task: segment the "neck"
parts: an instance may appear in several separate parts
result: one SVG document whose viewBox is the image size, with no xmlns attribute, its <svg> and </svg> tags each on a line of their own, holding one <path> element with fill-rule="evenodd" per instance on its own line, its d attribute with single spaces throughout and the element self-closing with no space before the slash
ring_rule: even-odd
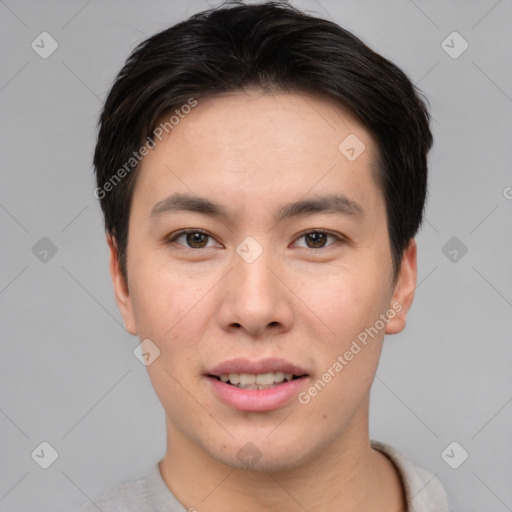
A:
<svg viewBox="0 0 512 512">
<path fill-rule="evenodd" d="M 400 478 L 391 461 L 383 454 L 371 448 L 368 433 L 368 408 L 365 414 L 357 415 L 344 433 L 333 442 L 293 468 L 271 472 L 251 471 L 231 467 L 213 458 L 190 439 L 168 422 L 168 445 L 166 455 L 160 463 L 160 470 L 163 480 L 176 497 L 186 508 L 216 512 L 238 509 L 248 512 L 294 510 L 321 510 L 327 512 L 346 512 L 356 510 L 373 510 L 390 511 L 405 510 L 404 494 Z"/>
</svg>

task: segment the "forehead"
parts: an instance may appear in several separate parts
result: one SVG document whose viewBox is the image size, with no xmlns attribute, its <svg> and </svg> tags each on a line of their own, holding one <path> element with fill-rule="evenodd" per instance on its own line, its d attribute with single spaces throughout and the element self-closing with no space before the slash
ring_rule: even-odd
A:
<svg viewBox="0 0 512 512">
<path fill-rule="evenodd" d="M 270 94 L 255 89 L 207 98 L 181 117 L 142 161 L 137 182 L 138 195 L 151 196 L 146 208 L 152 207 L 176 189 L 198 196 L 213 194 L 224 202 L 227 207 L 250 201 L 264 201 L 265 205 L 280 203 L 285 195 L 297 199 L 308 195 L 339 191 L 359 202 L 374 203 L 379 192 L 374 181 L 375 145 L 369 133 L 357 119 L 331 100 L 306 94 L 281 92 Z"/>
<path fill-rule="evenodd" d="M 260 154 L 264 143 L 268 151 L 285 154 L 292 160 L 295 155 L 300 158 L 310 153 L 317 157 L 319 152 L 328 150 L 327 157 L 338 157 L 340 150 L 339 145 L 346 136 L 351 134 L 357 136 L 361 142 L 365 142 L 367 154 L 374 152 L 373 141 L 364 126 L 346 109 L 332 100 L 321 96 L 313 96 L 305 93 L 280 91 L 269 94 L 256 88 L 247 90 L 221 94 L 203 99 L 189 114 L 185 115 L 166 137 L 168 140 L 173 134 L 176 144 L 183 142 L 192 145 L 204 144 L 208 149 L 216 154 L 225 151 L 256 152 Z"/>
</svg>

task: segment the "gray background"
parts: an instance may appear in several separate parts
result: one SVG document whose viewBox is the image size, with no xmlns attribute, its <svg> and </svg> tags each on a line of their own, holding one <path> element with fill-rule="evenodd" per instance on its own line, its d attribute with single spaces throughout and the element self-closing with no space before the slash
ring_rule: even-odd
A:
<svg viewBox="0 0 512 512">
<path fill-rule="evenodd" d="M 0 301 L 2 338 L 0 368 L 0 511 L 68 511 L 97 496 L 106 487 L 141 476 L 165 453 L 165 418 L 143 365 L 132 354 L 139 341 L 125 332 L 113 298 L 99 206 L 91 193 L 94 187 L 91 163 L 99 111 L 113 79 L 131 50 L 144 38 L 208 6 L 206 1 L 0 1 L 1 74 L 0 87 L 2 163 L 0 194 Z M 426 93 L 432 109 L 435 144 L 430 156 L 430 192 L 425 224 L 417 238 L 419 249 L 419 285 L 405 332 L 387 338 L 372 394 L 371 437 L 393 444 L 418 464 L 437 474 L 448 490 L 455 511 L 479 510 L 489 512 L 512 511 L 512 384 L 512 242 L 511 231 L 512 205 L 511 141 L 512 129 L 512 1 L 354 1 L 293 1 L 299 7 L 336 21 L 395 63 Z M 58 452 L 58 459 L 45 471 L 30 455 L 45 440 Z M 46 30 L 60 45 L 48 59 L 42 59 L 30 45 Z M 441 43 L 456 30 L 470 45 L 457 59 L 447 53 Z M 460 461 L 463 448 L 470 458 L 453 470 L 440 455 L 453 440 L 462 446 L 448 451 L 452 465 Z M 461 39 L 448 40 L 452 53 L 463 48 Z M 58 248 L 53 256 L 46 240 L 38 243 L 45 236 Z"/>
</svg>

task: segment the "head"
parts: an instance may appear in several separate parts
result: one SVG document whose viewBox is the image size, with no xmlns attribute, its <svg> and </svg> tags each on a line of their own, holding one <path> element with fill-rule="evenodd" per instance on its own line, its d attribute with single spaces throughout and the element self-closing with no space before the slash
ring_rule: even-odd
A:
<svg viewBox="0 0 512 512">
<path fill-rule="evenodd" d="M 232 465 L 242 464 L 235 454 L 250 441 L 266 456 L 267 468 L 287 467 L 316 454 L 363 419 L 384 336 L 401 331 L 413 299 L 416 274 L 416 249 L 414 238 L 421 224 L 427 189 L 427 155 L 432 143 L 428 112 L 417 90 L 402 71 L 337 24 L 305 14 L 286 4 L 235 4 L 197 14 L 143 42 L 133 51 L 112 87 L 102 113 L 94 161 L 97 180 L 96 196 L 100 198 L 111 255 L 111 269 L 117 300 L 129 332 L 158 346 L 160 355 L 147 369 L 166 412 L 168 429 L 215 458 Z M 216 391 L 225 362 L 242 357 L 257 363 L 279 357 L 295 367 L 302 397 L 267 410 L 254 405 L 229 406 Z M 257 365 L 246 373 L 261 373 L 283 363 L 273 361 L 260 372 Z M 289 420 L 278 423 L 293 410 Z"/>
</svg>

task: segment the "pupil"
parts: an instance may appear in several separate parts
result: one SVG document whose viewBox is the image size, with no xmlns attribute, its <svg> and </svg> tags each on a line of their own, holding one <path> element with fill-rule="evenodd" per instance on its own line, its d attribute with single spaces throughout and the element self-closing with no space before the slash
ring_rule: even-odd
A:
<svg viewBox="0 0 512 512">
<path fill-rule="evenodd" d="M 322 233 L 311 233 L 307 235 L 313 242 L 315 248 L 316 247 L 322 247 L 322 246 L 325 241 L 326 234 Z"/>
<path fill-rule="evenodd" d="M 190 233 L 188 234 L 187 235 L 187 243 L 192 246 L 194 246 L 194 244 L 199 244 L 200 248 L 204 246 L 205 245 L 200 243 L 203 242 L 206 237 L 207 236 L 201 233 Z"/>
</svg>

